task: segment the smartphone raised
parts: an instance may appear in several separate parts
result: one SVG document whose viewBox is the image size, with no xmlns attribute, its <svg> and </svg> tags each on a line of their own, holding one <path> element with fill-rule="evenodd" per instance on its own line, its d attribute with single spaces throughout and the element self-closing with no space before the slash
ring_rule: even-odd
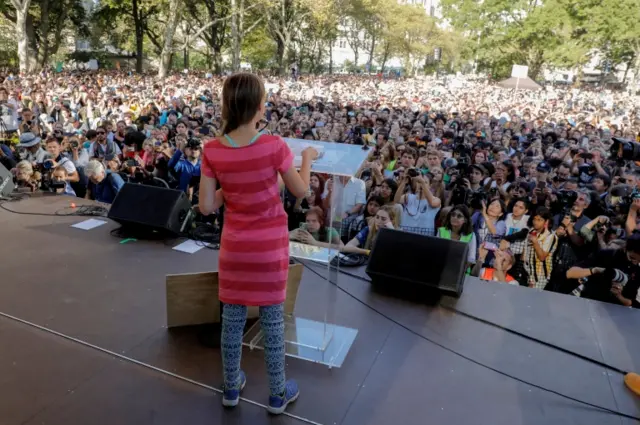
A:
<svg viewBox="0 0 640 425">
<path fill-rule="evenodd" d="M 498 245 L 492 242 L 485 241 L 483 244 L 483 247 L 488 250 L 490 251 L 494 251 L 498 250 Z"/>
</svg>

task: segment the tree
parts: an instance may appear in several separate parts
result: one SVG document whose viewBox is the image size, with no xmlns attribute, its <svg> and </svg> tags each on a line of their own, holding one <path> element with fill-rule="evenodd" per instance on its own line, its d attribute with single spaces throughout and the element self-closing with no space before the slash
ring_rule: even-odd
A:
<svg viewBox="0 0 640 425">
<path fill-rule="evenodd" d="M 304 23 L 301 25 L 294 38 L 295 55 L 299 63 L 300 69 L 313 73 L 319 73 L 325 70 L 325 58 L 328 53 L 329 59 L 329 65 L 330 69 L 332 65 L 331 49 L 338 35 L 338 29 L 339 15 L 338 11 L 339 3 L 333 0 L 329 0 L 318 4 L 311 9 L 311 13 Z"/>
<path fill-rule="evenodd" d="M 583 50 L 597 51 L 600 55 L 603 63 L 606 62 L 612 69 L 621 64 L 626 64 L 626 70 L 633 69 L 640 71 L 640 9 L 636 0 L 566 0 L 565 6 L 569 13 L 577 30 L 573 41 L 579 45 Z"/>
<path fill-rule="evenodd" d="M 160 61 L 158 76 L 162 78 L 166 77 L 170 69 L 173 52 L 173 41 L 174 37 L 180 17 L 180 9 L 182 4 L 181 0 L 170 0 L 169 13 L 164 36 L 164 43 Z"/>
<path fill-rule="evenodd" d="M 420 69 L 428 57 L 440 43 L 442 33 L 437 27 L 435 19 L 427 15 L 422 6 L 395 4 L 389 4 L 384 19 L 384 24 L 381 33 L 381 48 L 380 52 L 382 69 L 391 55 L 402 58 L 405 68 L 409 74 L 414 74 Z"/>
<path fill-rule="evenodd" d="M 481 68 L 491 71 L 492 75 L 503 76 L 508 74 L 513 64 L 529 65 L 529 77 L 534 79 L 538 77 L 544 65 L 560 57 L 564 57 L 568 62 L 580 59 L 570 54 L 570 42 L 573 32 L 573 23 L 568 10 L 562 2 L 567 0 L 442 0 L 441 4 L 444 16 L 455 28 L 475 43 L 475 47 L 468 52 Z"/>
<path fill-rule="evenodd" d="M 274 68 L 278 65 L 275 60 L 277 51 L 277 47 L 275 42 L 268 32 L 265 25 L 259 26 L 242 40 L 241 55 L 247 62 L 251 63 L 252 67 L 256 69 L 267 69 Z"/>
<path fill-rule="evenodd" d="M 296 33 L 300 27 L 311 14 L 311 10 L 313 6 L 312 0 L 259 0 L 261 12 L 265 18 L 267 23 L 267 30 L 269 34 L 276 43 L 276 52 L 277 72 L 282 75 L 287 65 L 287 58 L 293 42 Z"/>
<path fill-rule="evenodd" d="M 35 71 L 47 66 L 50 57 L 56 54 L 66 36 L 72 35 L 84 37 L 88 34 L 85 10 L 80 0 L 0 0 L 0 15 L 13 24 L 16 38 L 20 70 L 24 72 Z"/>
<path fill-rule="evenodd" d="M 12 4 L 15 9 L 15 28 L 18 47 L 19 67 L 21 73 L 25 73 L 30 72 L 33 66 L 32 57 L 29 51 L 29 45 L 27 35 L 27 25 L 28 11 L 32 0 L 11 0 Z"/>
<path fill-rule="evenodd" d="M 224 0 L 186 0 L 185 3 L 188 20 L 194 23 L 194 27 L 197 29 L 204 27 L 208 23 L 212 23 L 200 34 L 200 38 L 210 50 L 212 55 L 213 69 L 216 74 L 222 72 L 222 50 L 228 38 L 228 25 L 230 21 L 230 1 Z"/>
<path fill-rule="evenodd" d="M 159 37 L 151 33 L 150 20 L 160 12 L 161 0 L 102 0 L 100 7 L 95 16 L 104 21 L 108 27 L 118 20 L 123 19 L 129 24 L 129 28 L 133 27 L 133 31 L 135 39 L 136 65 L 136 72 L 142 72 L 143 68 L 144 52 L 144 41 L 145 33 L 156 46 L 158 53 L 162 51 L 162 45 L 159 41 Z"/>
</svg>

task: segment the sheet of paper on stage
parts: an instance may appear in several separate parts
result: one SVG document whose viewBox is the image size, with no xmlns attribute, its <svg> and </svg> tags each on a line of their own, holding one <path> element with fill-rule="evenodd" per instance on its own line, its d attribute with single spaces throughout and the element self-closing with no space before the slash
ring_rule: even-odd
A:
<svg viewBox="0 0 640 425">
<path fill-rule="evenodd" d="M 71 227 L 84 230 L 90 230 L 105 224 L 107 223 L 106 221 L 95 219 L 89 219 L 82 222 L 74 224 Z"/>
<path fill-rule="evenodd" d="M 198 242 L 189 239 L 174 247 L 172 248 L 175 250 L 186 253 L 192 254 L 197 252 L 203 248 L 204 248 L 204 243 L 200 242 Z"/>
</svg>

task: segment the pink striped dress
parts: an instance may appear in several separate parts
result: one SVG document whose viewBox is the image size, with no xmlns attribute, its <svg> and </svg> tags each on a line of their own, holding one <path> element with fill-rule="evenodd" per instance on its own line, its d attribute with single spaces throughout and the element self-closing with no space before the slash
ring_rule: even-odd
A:
<svg viewBox="0 0 640 425">
<path fill-rule="evenodd" d="M 289 260 L 289 243 L 287 217 L 280 196 L 278 184 L 278 173 L 286 173 L 293 163 L 293 154 L 285 142 L 278 136 L 261 135 L 252 145 L 238 147 L 228 147 L 215 138 L 204 145 L 201 171 L 205 176 L 216 179 L 223 191 L 225 203 L 225 216 L 219 256 L 219 298 L 223 303 L 253 306 L 273 305 L 285 302 Z"/>
</svg>

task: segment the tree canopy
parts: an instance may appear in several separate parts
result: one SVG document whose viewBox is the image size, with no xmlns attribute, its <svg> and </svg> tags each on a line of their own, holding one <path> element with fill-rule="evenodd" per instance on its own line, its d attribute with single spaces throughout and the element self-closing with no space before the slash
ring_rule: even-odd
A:
<svg viewBox="0 0 640 425">
<path fill-rule="evenodd" d="M 204 67 L 216 73 L 239 69 L 242 62 L 283 74 L 292 63 L 305 72 L 332 72 L 335 67 L 335 50 L 338 44 L 351 46 L 350 69 L 367 72 L 384 71 L 392 59 L 399 60 L 405 72 L 411 74 L 437 68 L 450 71 L 473 67 L 499 77 L 508 75 L 513 64 L 528 65 L 531 78 L 538 78 L 545 67 L 570 68 L 583 65 L 595 57 L 608 69 L 621 65 L 637 70 L 640 65 L 640 8 L 634 0 L 441 0 L 442 19 L 429 16 L 422 6 L 391 0 L 103 0 L 95 3 L 91 0 L 0 0 L 0 29 L 13 29 L 14 37 L 6 36 L 11 31 L 0 31 L 0 49 L 3 65 L 19 65 L 22 71 L 29 72 L 51 66 L 62 58 L 78 58 L 85 55 L 75 51 L 74 45 L 82 39 L 95 57 L 126 56 L 131 52 L 137 72 L 148 66 L 157 67 L 162 76 L 173 66 Z"/>
</svg>

